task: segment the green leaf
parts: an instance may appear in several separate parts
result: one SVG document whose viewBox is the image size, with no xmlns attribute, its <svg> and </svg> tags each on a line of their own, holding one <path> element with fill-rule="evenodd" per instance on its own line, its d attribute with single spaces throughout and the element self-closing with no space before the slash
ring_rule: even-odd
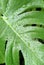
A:
<svg viewBox="0 0 44 65">
<path fill-rule="evenodd" d="M 42 0 L 29 0 L 31 1 L 27 0 L 26 1 L 24 0 L 14 0 L 16 1 L 12 0 L 1 0 L 0 3 L 1 3 L 0 7 L 2 8 L 3 13 L 0 13 L 1 14 L 3 14 L 3 16 L 0 15 L 0 39 L 3 40 L 4 40 L 4 46 L 7 39 L 7 45 L 6 50 L 7 51 L 3 50 L 5 52 L 5 58 L 4 58 L 6 65 L 20 65 L 19 55 L 19 51 L 21 51 L 23 55 L 24 60 L 24 64 L 27 65 L 44 65 L 44 1 Z M 4 57 L 4 55 L 1 54 L 4 52 L 1 52 L 0 56 Z M 3 41 L 0 41 L 1 42 L 0 45 L 3 45 Z M 0 58 L 0 61 L 2 59 L 3 60 L 3 58 Z M 4 62 L 2 61 L 1 61 L 2 64 Z"/>
<path fill-rule="evenodd" d="M 0 39 L 0 63 L 4 63 L 5 61 L 4 62 L 5 54 L 5 44 L 4 40 Z"/>
</svg>

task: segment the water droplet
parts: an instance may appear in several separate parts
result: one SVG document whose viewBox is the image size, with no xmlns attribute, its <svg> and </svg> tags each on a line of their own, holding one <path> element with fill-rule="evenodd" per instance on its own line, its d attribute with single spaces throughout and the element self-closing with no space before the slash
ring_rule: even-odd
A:
<svg viewBox="0 0 44 65">
<path fill-rule="evenodd" d="M 27 7 L 25 6 L 27 5 L 23 5 L 23 8 Z"/>
</svg>

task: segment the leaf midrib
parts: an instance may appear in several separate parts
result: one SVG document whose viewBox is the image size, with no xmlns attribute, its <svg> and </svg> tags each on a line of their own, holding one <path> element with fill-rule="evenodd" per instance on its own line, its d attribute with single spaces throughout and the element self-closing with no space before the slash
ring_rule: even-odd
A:
<svg viewBox="0 0 44 65">
<path fill-rule="evenodd" d="M 8 17 L 4 16 L 2 18 L 4 21 L 10 28 L 19 38 L 23 41 L 23 44 L 24 42 L 26 46 L 29 47 L 26 43 L 20 36 L 15 30 L 9 23 L 7 20 L 7 18 Z"/>
</svg>

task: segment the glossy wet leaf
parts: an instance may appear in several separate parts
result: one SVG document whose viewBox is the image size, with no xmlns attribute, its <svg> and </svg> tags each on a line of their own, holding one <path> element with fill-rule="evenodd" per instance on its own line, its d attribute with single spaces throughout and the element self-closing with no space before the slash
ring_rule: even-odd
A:
<svg viewBox="0 0 44 65">
<path fill-rule="evenodd" d="M 1 6 L 0 13 L 1 11 L 0 16 L 0 39 L 5 41 L 4 42 L 4 44 L 2 40 L 2 42 L 5 46 L 6 39 L 7 40 L 7 44 L 6 49 L 5 51 L 4 50 L 1 52 L 0 55 L 3 57 L 4 57 L 4 56 L 5 54 L 5 56 L 4 60 L 5 60 L 6 65 L 20 65 L 19 55 L 19 51 L 21 51 L 23 55 L 24 60 L 24 64 L 27 65 L 44 65 L 44 1 L 42 0 L 25 0 L 27 1 L 23 0 L 1 0 L 0 3 L 0 8 Z M 0 58 L 1 59 L 2 59 L 1 63 L 3 63 L 3 58 L 2 58 Z M 2 54 L 3 51 L 5 52 L 4 54 L 4 55 L 3 54 L 2 56 L 3 52 Z M 1 42 L 0 44 L 2 45 Z M 1 48 L 0 50 L 1 51 Z"/>
</svg>

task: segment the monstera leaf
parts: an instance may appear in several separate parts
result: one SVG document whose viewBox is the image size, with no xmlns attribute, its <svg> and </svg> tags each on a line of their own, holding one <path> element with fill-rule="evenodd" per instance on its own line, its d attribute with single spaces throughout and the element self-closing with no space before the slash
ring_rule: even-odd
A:
<svg viewBox="0 0 44 65">
<path fill-rule="evenodd" d="M 0 63 L 5 63 L 5 65 L 44 65 L 44 0 L 0 0 Z M 6 51 L 5 48 L 5 44 L 7 44 L 6 47 Z M 21 57 L 22 55 L 22 59 Z"/>
</svg>

